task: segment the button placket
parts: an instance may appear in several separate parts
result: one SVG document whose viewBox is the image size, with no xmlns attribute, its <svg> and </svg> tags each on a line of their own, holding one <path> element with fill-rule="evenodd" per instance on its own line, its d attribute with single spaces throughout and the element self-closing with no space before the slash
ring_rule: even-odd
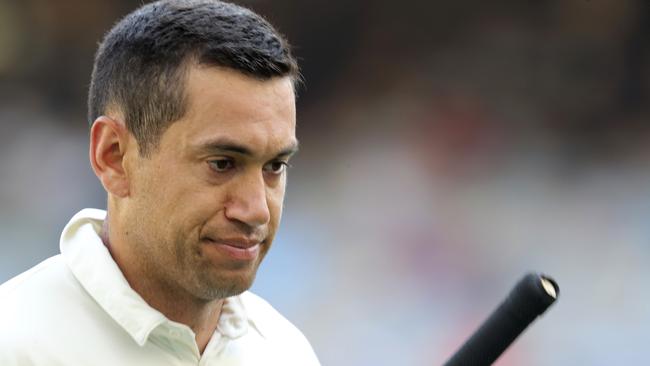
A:
<svg viewBox="0 0 650 366">
<path fill-rule="evenodd" d="M 219 332 L 215 331 L 212 336 L 200 360 L 199 366 L 209 365 L 209 362 L 218 359 L 218 355 L 224 350 L 226 345 L 230 339 Z"/>
</svg>

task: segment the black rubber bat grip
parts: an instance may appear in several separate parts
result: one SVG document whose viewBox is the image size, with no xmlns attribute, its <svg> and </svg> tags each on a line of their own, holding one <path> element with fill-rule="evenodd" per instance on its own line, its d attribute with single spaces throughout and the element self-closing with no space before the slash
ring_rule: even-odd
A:
<svg viewBox="0 0 650 366">
<path fill-rule="evenodd" d="M 478 329 L 452 357 L 443 366 L 476 366 L 491 365 L 522 332 L 558 298 L 559 288 L 556 282 L 548 276 L 534 273 L 529 273 L 518 282 L 506 298 L 484 322 Z"/>
</svg>

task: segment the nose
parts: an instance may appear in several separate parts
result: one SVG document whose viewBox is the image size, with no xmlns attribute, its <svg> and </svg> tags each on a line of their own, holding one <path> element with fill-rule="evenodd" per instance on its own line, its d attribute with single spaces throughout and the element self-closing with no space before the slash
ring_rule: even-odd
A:
<svg viewBox="0 0 650 366">
<path fill-rule="evenodd" d="M 270 220 L 270 215 L 269 204 L 267 194 L 267 189 L 263 174 L 260 172 L 246 175 L 236 182 L 231 182 L 233 183 L 230 196 L 225 208 L 225 214 L 228 219 L 241 222 L 252 228 L 256 228 L 267 224 Z"/>
</svg>

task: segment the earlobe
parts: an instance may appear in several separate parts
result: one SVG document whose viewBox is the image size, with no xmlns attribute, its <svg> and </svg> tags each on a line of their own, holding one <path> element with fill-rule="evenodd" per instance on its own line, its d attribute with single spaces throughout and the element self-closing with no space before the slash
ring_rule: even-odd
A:
<svg viewBox="0 0 650 366">
<path fill-rule="evenodd" d="M 129 133 L 124 123 L 106 116 L 101 116 L 94 121 L 91 128 L 90 135 L 90 160 L 92 168 L 95 173 L 108 193 L 120 197 L 126 197 L 129 193 L 129 185 L 128 176 L 125 166 L 125 157 L 129 141 Z"/>
</svg>

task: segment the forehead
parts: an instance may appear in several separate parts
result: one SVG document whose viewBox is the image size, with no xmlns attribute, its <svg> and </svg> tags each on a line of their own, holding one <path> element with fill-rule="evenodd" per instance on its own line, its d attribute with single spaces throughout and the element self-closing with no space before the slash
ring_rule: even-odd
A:
<svg viewBox="0 0 650 366">
<path fill-rule="evenodd" d="M 186 110 L 184 116 L 172 125 L 163 135 L 163 145 L 167 139 L 172 148 L 176 147 L 188 150 L 194 149 L 211 141 L 227 139 L 246 147 L 256 154 L 273 154 L 276 150 L 285 148 L 290 145 L 295 145 L 295 99 L 291 77 L 278 77 L 265 80 L 259 80 L 227 68 L 200 66 L 190 66 L 187 74 L 185 87 L 186 101 Z"/>
</svg>

